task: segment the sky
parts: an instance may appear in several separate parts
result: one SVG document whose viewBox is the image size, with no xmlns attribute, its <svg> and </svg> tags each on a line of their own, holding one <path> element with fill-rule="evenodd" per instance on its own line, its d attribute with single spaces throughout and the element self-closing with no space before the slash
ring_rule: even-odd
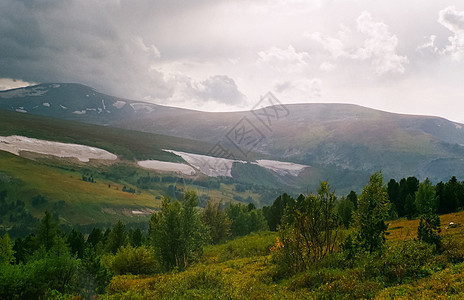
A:
<svg viewBox="0 0 464 300">
<path fill-rule="evenodd" d="M 128 0 L 1 0 L 0 5 L 0 90 L 40 83 L 57 82 L 75 82 L 88 85 L 103 93 L 165 105 L 209 111 L 230 111 L 251 109 L 269 90 L 283 103 L 351 103 L 397 113 L 435 115 L 464 123 L 464 5 L 463 1 L 382 0 Z"/>
</svg>

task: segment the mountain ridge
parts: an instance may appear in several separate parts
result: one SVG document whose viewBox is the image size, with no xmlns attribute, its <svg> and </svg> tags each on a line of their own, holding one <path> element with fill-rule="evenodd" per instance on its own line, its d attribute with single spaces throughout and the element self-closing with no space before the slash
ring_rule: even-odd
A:
<svg viewBox="0 0 464 300">
<path fill-rule="evenodd" d="M 297 163 L 322 166 L 340 173 L 344 170 L 367 173 L 382 170 L 386 176 L 397 178 L 408 176 L 429 177 L 434 180 L 442 180 L 444 173 L 464 176 L 464 125 L 441 117 L 401 114 L 372 109 L 353 104 L 334 103 L 280 104 L 270 106 L 262 105 L 258 110 L 234 112 L 206 112 L 159 105 L 146 102 L 125 99 L 102 94 L 91 88 L 80 84 L 60 84 L 51 83 L 0 92 L 0 108 L 93 124 L 180 137 L 219 145 L 240 159 L 245 159 L 251 151 Z M 253 130 L 257 142 L 250 147 L 246 147 L 233 139 L 239 130 Z"/>
</svg>

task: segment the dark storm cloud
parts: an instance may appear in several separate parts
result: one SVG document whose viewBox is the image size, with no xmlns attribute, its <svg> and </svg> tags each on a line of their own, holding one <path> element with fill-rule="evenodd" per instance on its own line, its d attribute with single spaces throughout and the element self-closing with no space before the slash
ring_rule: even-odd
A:
<svg viewBox="0 0 464 300">
<path fill-rule="evenodd" d="M 408 1 L 333 0 L 195 0 L 0 0 L 0 87 L 10 87 L 29 82 L 79 82 L 118 96 L 196 109 L 213 110 L 251 108 L 260 96 L 273 89 L 283 102 L 306 102 L 314 100 L 326 102 L 350 102 L 391 111 L 436 114 L 462 120 L 461 103 L 464 54 L 463 22 L 464 8 L 459 1 L 453 0 L 448 4 L 416 0 Z"/>
<path fill-rule="evenodd" d="M 185 19 L 188 24 L 188 15 L 193 11 L 203 11 L 212 1 L 115 1 L 111 0 L 93 1 L 56 0 L 32 1 L 5 0 L 0 2 L 0 10 L 2 14 L 0 21 L 0 78 L 8 78 L 19 79 L 30 82 L 77 82 L 86 84 L 102 91 L 124 97 L 156 100 L 169 103 L 179 83 L 157 68 L 156 64 L 161 62 L 164 58 L 158 47 L 158 43 L 167 44 L 164 48 L 172 56 L 177 48 L 188 48 L 180 46 L 185 37 L 178 34 L 187 35 L 189 29 L 195 31 L 194 24 L 180 28 L 175 23 Z M 232 79 L 223 77 L 210 77 L 203 82 L 199 80 L 188 84 L 194 85 L 200 82 L 201 90 L 195 92 L 196 99 L 226 103 L 237 103 L 243 96 Z M 211 52 L 204 55 L 211 57 Z"/>
<path fill-rule="evenodd" d="M 136 31 L 124 28 L 123 23 L 127 21 L 119 3 L 106 1 L 29 1 L 6 0 L 0 2 L 0 10 L 2 14 L 0 21 L 0 78 L 19 78 L 27 81 L 38 82 L 81 82 L 102 90 L 124 96 L 138 96 L 149 95 L 154 98 L 166 98 L 171 96 L 173 92 L 170 84 L 164 81 L 163 74 L 150 66 L 159 58 L 159 52 L 155 45 L 146 45 Z"/>
</svg>

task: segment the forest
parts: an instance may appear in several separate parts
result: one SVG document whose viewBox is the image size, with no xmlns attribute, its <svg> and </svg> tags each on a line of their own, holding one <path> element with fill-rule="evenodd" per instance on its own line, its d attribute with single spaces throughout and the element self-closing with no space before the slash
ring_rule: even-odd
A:
<svg viewBox="0 0 464 300">
<path fill-rule="evenodd" d="M 148 223 L 141 226 L 129 226 L 120 221 L 111 226 L 95 227 L 88 233 L 78 229 L 60 226 L 58 218 L 47 210 L 30 235 L 11 239 L 8 233 L 0 235 L 0 299 L 130 299 L 176 298 L 199 299 L 247 299 L 306 299 L 310 298 L 335 299 L 369 298 L 390 299 L 397 298 L 464 297 L 463 271 L 464 263 L 464 242 L 461 224 L 464 220 L 464 183 L 453 177 L 447 182 L 434 185 L 427 179 L 421 182 L 415 176 L 385 183 L 381 171 L 373 174 L 360 193 L 352 191 L 347 195 L 339 198 L 327 182 L 322 182 L 316 192 L 295 197 L 285 193 L 277 197 L 270 206 L 256 208 L 254 204 L 224 203 L 210 198 L 200 209 L 198 195 L 192 191 L 184 191 L 182 199 L 163 197 L 161 209 L 153 213 Z M 5 201 L 8 190 L 0 191 L 0 208 L 10 206 L 21 207 L 21 203 L 10 204 Z M 40 205 L 45 199 L 37 197 L 33 203 Z"/>
</svg>

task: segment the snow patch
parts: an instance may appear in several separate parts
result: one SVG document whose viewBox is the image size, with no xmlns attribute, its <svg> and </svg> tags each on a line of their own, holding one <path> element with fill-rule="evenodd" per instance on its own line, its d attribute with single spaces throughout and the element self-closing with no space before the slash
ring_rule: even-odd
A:
<svg viewBox="0 0 464 300">
<path fill-rule="evenodd" d="M 50 103 L 45 102 L 43 103 L 41 104 L 46 107 L 50 107 Z"/>
<path fill-rule="evenodd" d="M 165 151 L 173 153 L 180 156 L 191 165 L 196 168 L 200 170 L 200 172 L 208 176 L 213 177 L 224 176 L 228 177 L 232 177 L 231 172 L 232 166 L 234 162 L 245 162 L 230 159 L 211 157 L 213 156 L 202 155 L 183 152 L 170 150 L 163 150 Z"/>
<path fill-rule="evenodd" d="M 65 158 L 73 157 L 83 162 L 87 162 L 91 159 L 116 160 L 117 156 L 105 150 L 93 147 L 83 145 L 66 143 L 48 141 L 20 136 L 7 136 L 9 137 L 0 136 L 0 150 L 6 151 L 19 156 L 21 151 L 25 151 L 55 156 Z"/>
<path fill-rule="evenodd" d="M 155 110 L 153 106 L 149 104 L 141 103 L 131 103 L 130 106 L 137 112 L 141 111 L 145 111 L 149 113 Z"/>
<path fill-rule="evenodd" d="M 71 113 L 81 115 L 83 114 L 86 114 L 86 110 L 83 110 L 79 111 L 74 111 Z"/>
<path fill-rule="evenodd" d="M 58 84 L 52 84 L 51 87 L 54 88 L 58 88 L 62 85 Z"/>
<path fill-rule="evenodd" d="M 117 108 L 120 109 L 126 105 L 126 102 L 122 101 L 118 101 L 120 100 L 117 101 L 112 104 L 112 105 Z"/>
<path fill-rule="evenodd" d="M 164 151 L 172 153 L 182 157 L 189 164 L 197 169 L 202 173 L 208 176 L 215 177 L 221 176 L 232 177 L 231 172 L 233 163 L 248 163 L 244 161 L 220 158 L 204 155 L 188 153 L 179 151 L 169 150 L 162 150 Z M 281 176 L 291 175 L 292 176 L 298 176 L 302 170 L 309 167 L 308 165 L 304 165 L 288 162 L 284 162 L 272 160 L 259 160 L 251 163 L 275 172 Z"/>
<path fill-rule="evenodd" d="M 60 104 L 59 106 L 63 109 L 67 110 L 68 108 Z"/>
<path fill-rule="evenodd" d="M 456 130 L 457 129 L 461 129 L 464 127 L 460 124 L 455 123 Z"/>
<path fill-rule="evenodd" d="M 27 113 L 27 111 L 22 108 L 19 108 L 15 110 L 16 112 Z"/>
<path fill-rule="evenodd" d="M 137 164 L 143 168 L 152 169 L 160 171 L 174 172 L 179 174 L 190 175 L 195 175 L 196 172 L 195 169 L 190 166 L 186 164 L 180 163 L 167 162 L 154 160 L 146 160 L 144 161 L 138 161 Z"/>
<path fill-rule="evenodd" d="M 102 105 L 104 110 L 106 110 L 106 106 L 104 102 L 104 99 L 102 99 Z"/>
<path fill-rule="evenodd" d="M 276 161 L 272 160 L 258 160 L 257 159 L 256 164 L 262 167 L 273 171 L 277 173 L 282 176 L 288 175 L 297 176 L 299 175 L 302 170 L 309 167 L 308 165 L 304 165 L 287 162 Z"/>
</svg>

